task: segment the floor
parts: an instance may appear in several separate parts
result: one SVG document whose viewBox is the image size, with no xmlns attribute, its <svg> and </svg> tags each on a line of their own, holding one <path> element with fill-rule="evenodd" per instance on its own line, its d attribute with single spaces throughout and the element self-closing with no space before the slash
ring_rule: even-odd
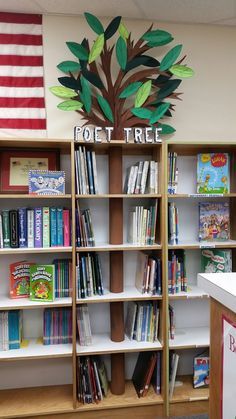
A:
<svg viewBox="0 0 236 419">
<path fill-rule="evenodd" d="M 209 419 L 208 415 L 195 415 L 193 416 L 188 416 L 174 417 L 168 418 L 171 419 Z"/>
</svg>

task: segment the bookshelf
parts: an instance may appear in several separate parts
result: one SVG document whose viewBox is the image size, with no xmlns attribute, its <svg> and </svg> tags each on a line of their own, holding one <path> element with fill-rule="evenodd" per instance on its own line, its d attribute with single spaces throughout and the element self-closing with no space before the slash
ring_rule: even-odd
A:
<svg viewBox="0 0 236 419">
<path fill-rule="evenodd" d="M 150 412 L 150 417 L 162 417 L 167 414 L 180 415 L 186 413 L 203 413 L 208 411 L 208 389 L 194 389 L 192 385 L 193 357 L 209 348 L 209 296 L 197 286 L 197 274 L 201 268 L 201 251 L 208 246 L 217 249 L 232 249 L 232 261 L 235 268 L 236 229 L 234 217 L 236 192 L 234 165 L 236 153 L 236 142 L 222 142 L 194 141 L 190 143 L 176 140 L 165 140 L 159 144 L 125 144 L 119 140 L 112 143 L 91 144 L 75 143 L 69 140 L 36 140 L 32 143 L 28 140 L 1 140 L 1 147 L 24 148 L 30 147 L 59 148 L 61 153 L 61 169 L 66 171 L 66 195 L 56 199 L 54 204 L 72 208 L 72 247 L 29 249 L 0 249 L 2 281 L 0 291 L 0 310 L 22 309 L 28 330 L 35 329 L 35 333 L 29 334 L 28 347 L 0 354 L 0 359 L 3 376 L 2 384 L 6 379 L 7 385 L 0 391 L 1 417 L 21 416 L 45 414 L 77 412 L 79 418 L 101 418 L 104 411 L 111 415 L 116 408 L 117 416 L 134 409 L 136 413 Z M 11 300 L 7 297 L 8 277 L 8 264 L 23 258 L 41 263 L 51 263 L 54 258 L 73 258 L 73 294 L 71 298 L 58 299 L 51 303 L 39 303 L 26 300 Z M 196 164 L 198 152 L 229 152 L 231 172 L 231 191 L 223 196 L 205 196 L 196 194 Z M 77 399 L 77 362 L 78 358 L 99 355 L 105 364 L 111 384 L 107 397 L 97 404 L 82 404 Z M 133 302 L 158 302 L 160 310 L 158 341 L 152 342 L 129 340 L 123 332 L 128 303 Z M 198 202 L 228 201 L 231 215 L 230 240 L 207 243 L 198 241 Z M 44 307 L 70 307 L 73 314 L 73 341 L 71 345 L 52 345 L 44 348 L 34 340 L 39 329 Z M 152 350 L 158 351 L 162 354 L 161 385 L 161 395 L 156 395 L 151 385 L 146 397 L 138 399 L 132 383 L 132 375 L 139 352 Z M 81 298 L 77 296 L 76 272 L 77 258 L 89 253 L 100 256 L 103 278 L 104 294 Z M 123 187 L 128 168 L 139 160 L 158 160 L 158 193 L 126 194 Z M 138 244 L 128 242 L 129 222 L 129 211 L 136 206 L 149 207 L 158 202 L 157 227 L 153 244 Z M 97 195 L 78 194 L 76 188 L 74 151 L 81 145 L 96 153 L 99 187 Z M 162 295 L 141 294 L 135 287 L 135 272 L 140 251 L 162 259 Z M 187 291 L 168 295 L 168 260 L 172 252 L 185 250 L 186 265 Z M 90 209 L 94 228 L 95 246 L 77 246 L 76 241 L 76 215 L 77 201 L 81 210 Z M 0 194 L 1 208 L 12 208 L 24 205 L 35 206 L 51 205 L 55 197 L 39 197 L 17 194 Z M 78 343 L 76 310 L 78 305 L 88 305 L 93 340 L 92 345 L 82 346 Z M 173 202 L 179 207 L 179 243 L 168 244 L 168 202 Z M 167 192 L 168 151 L 176 152 L 179 171 L 177 192 L 173 195 Z M 169 399 L 169 351 L 174 351 L 180 355 L 177 378 L 181 385 L 175 387 L 173 397 Z M 173 307 L 175 315 L 175 339 L 169 339 L 168 326 L 168 304 Z M 29 398 L 33 401 L 30 407 L 26 408 L 23 401 Z M 37 405 L 37 397 L 43 397 L 44 403 Z M 44 381 L 39 370 L 45 371 Z M 21 378 L 24 372 L 25 377 L 23 384 Z"/>
</svg>

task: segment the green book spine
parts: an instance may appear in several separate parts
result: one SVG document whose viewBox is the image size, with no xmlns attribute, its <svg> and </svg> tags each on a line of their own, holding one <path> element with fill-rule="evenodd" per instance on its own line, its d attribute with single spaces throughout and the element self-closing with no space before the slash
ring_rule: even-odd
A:
<svg viewBox="0 0 236 419">
<path fill-rule="evenodd" d="M 9 210 L 3 209 L 2 212 L 2 219 L 3 237 L 3 247 L 6 248 L 10 248 L 10 227 L 9 214 Z"/>
</svg>

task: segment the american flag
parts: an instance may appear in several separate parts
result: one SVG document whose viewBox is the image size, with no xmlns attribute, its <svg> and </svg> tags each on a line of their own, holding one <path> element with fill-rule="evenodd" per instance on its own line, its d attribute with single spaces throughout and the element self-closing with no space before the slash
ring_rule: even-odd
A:
<svg viewBox="0 0 236 419">
<path fill-rule="evenodd" d="M 42 28 L 42 15 L 11 13 L 0 13 L 0 137 L 46 137 L 46 116 L 44 94 L 43 61 Z"/>
</svg>

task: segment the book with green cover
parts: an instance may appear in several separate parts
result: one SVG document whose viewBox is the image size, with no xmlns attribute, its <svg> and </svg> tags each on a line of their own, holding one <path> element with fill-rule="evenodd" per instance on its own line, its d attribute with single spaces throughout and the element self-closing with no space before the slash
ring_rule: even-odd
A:
<svg viewBox="0 0 236 419">
<path fill-rule="evenodd" d="M 30 300 L 37 301 L 53 301 L 55 298 L 55 265 L 39 265 L 35 264 L 30 267 Z"/>
<path fill-rule="evenodd" d="M 210 249 L 203 249 L 201 253 L 201 268 L 202 272 L 209 273 L 219 273 L 232 272 L 232 253 L 231 249 L 212 249 L 208 248 Z"/>
</svg>

